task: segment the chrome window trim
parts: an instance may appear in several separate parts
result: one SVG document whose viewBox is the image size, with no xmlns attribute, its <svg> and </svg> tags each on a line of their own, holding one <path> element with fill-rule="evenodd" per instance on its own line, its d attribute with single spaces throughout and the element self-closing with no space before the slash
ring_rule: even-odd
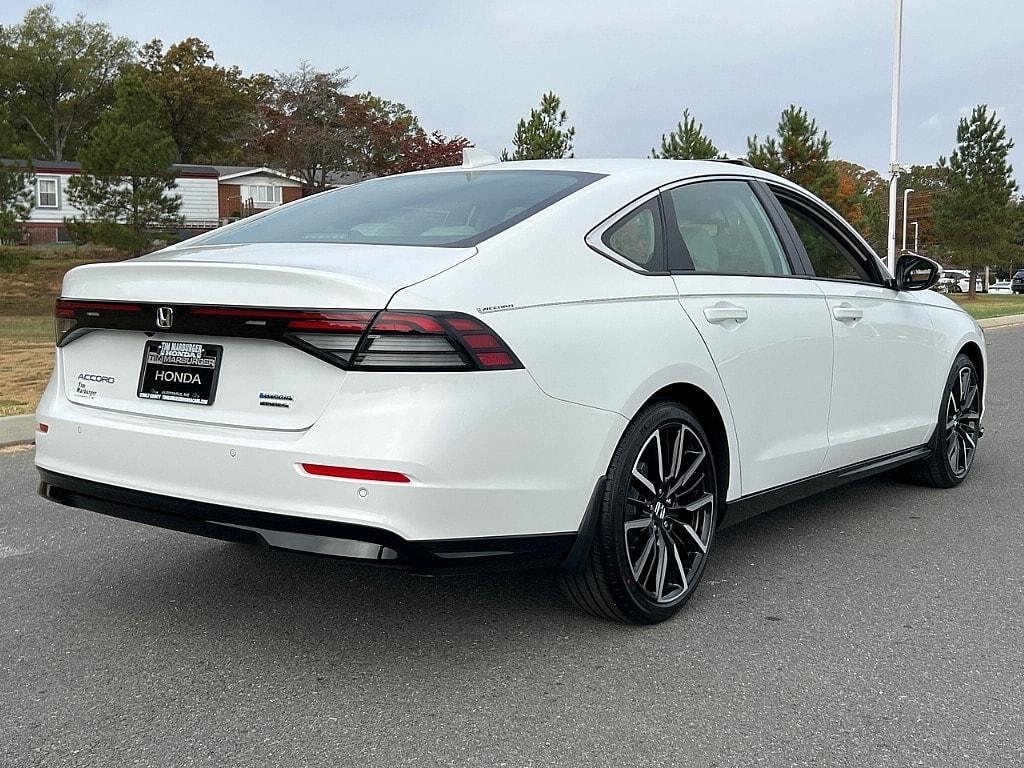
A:
<svg viewBox="0 0 1024 768">
<path fill-rule="evenodd" d="M 666 271 L 653 271 L 645 269 L 609 248 L 602 239 L 604 234 L 623 219 L 637 209 L 659 197 L 661 189 L 654 189 L 622 206 L 603 220 L 586 234 L 584 240 L 589 247 L 601 255 L 639 274 L 664 276 L 670 273 Z M 664 240 L 663 230 L 660 237 Z"/>
</svg>

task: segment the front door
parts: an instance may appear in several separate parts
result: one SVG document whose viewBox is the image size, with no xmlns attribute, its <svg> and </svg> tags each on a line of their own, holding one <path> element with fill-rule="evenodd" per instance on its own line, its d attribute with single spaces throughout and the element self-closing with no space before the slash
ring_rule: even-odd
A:
<svg viewBox="0 0 1024 768">
<path fill-rule="evenodd" d="M 683 270 L 675 270 L 674 278 L 683 308 L 702 336 L 714 360 L 729 400 L 738 439 L 743 496 L 820 473 L 828 448 L 828 418 L 833 366 L 832 319 L 821 290 L 813 281 L 797 276 L 754 188 L 745 180 L 722 179 L 687 183 L 664 192 L 667 245 L 682 262 Z"/>
<path fill-rule="evenodd" d="M 793 194 L 779 193 L 779 199 L 815 275 L 814 284 L 825 294 L 835 342 L 832 396 L 828 433 L 830 446 L 824 469 L 834 469 L 926 444 L 936 424 L 935 402 L 921 393 L 933 393 L 935 377 L 945 375 L 938 370 L 935 333 L 926 310 L 911 293 L 898 291 L 887 283 L 873 254 L 865 251 L 846 225 L 810 200 Z"/>
</svg>

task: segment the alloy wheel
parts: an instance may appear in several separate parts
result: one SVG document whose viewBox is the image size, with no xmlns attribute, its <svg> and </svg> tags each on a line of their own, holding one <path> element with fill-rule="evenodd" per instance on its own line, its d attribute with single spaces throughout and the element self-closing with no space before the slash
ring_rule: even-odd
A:
<svg viewBox="0 0 1024 768">
<path fill-rule="evenodd" d="M 708 550 L 714 528 L 716 512 L 716 485 L 708 448 L 694 431 L 681 422 L 666 422 L 656 428 L 643 444 L 633 465 L 626 498 L 627 506 L 623 532 L 628 563 L 634 579 L 647 598 L 662 606 L 669 605 L 682 599 L 694 584 Z"/>
<path fill-rule="evenodd" d="M 950 390 L 945 411 L 946 453 L 950 471 L 958 478 L 965 476 L 970 468 L 974 458 L 980 430 L 980 393 L 974 368 L 968 366 L 964 366 L 959 369 L 956 380 Z"/>
</svg>

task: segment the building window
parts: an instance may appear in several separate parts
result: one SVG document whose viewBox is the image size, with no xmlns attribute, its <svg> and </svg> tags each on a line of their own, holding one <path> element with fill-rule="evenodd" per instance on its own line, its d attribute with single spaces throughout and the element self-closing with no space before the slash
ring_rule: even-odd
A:
<svg viewBox="0 0 1024 768">
<path fill-rule="evenodd" d="M 254 185 L 250 187 L 250 195 L 255 203 L 277 203 L 281 202 L 281 188 L 269 185 Z"/>
<path fill-rule="evenodd" d="M 37 206 L 41 208 L 58 208 L 58 195 L 57 180 L 50 178 L 41 178 L 37 180 Z"/>
</svg>

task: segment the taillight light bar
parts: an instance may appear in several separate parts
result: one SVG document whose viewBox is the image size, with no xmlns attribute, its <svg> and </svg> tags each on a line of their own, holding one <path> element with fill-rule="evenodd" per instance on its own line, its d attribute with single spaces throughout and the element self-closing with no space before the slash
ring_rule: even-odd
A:
<svg viewBox="0 0 1024 768">
<path fill-rule="evenodd" d="M 521 362 L 498 335 L 483 322 L 471 316 L 457 312 L 324 309 L 291 309 L 155 304 L 59 299 L 55 307 L 56 342 L 59 347 L 92 330 L 107 329 L 173 333 L 177 335 L 204 335 L 270 339 L 289 344 L 341 368 L 356 370 L 395 371 L 441 371 L 504 370 L 522 368 Z M 159 310 L 170 310 L 170 328 L 157 323 Z"/>
</svg>

